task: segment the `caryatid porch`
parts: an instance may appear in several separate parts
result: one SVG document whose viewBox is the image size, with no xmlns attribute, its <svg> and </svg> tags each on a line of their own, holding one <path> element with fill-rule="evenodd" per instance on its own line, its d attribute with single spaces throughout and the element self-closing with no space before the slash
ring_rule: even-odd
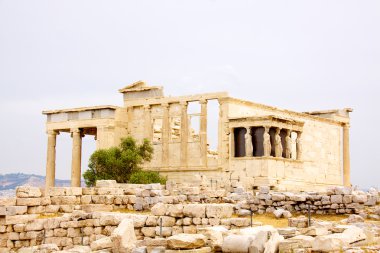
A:
<svg viewBox="0 0 380 253">
<path fill-rule="evenodd" d="M 115 123 L 115 115 L 120 108 L 113 106 L 98 106 L 94 107 L 90 107 L 49 111 L 44 111 L 43 114 L 47 115 L 47 133 L 48 137 L 47 150 L 46 179 L 46 187 L 53 187 L 55 184 L 56 158 L 56 146 L 57 136 L 61 133 L 70 133 L 72 140 L 71 182 L 71 186 L 78 187 L 81 185 L 81 168 L 82 146 L 82 138 L 86 135 L 91 135 L 95 137 L 97 148 L 104 148 L 112 146 L 116 144 L 119 137 L 115 133 L 114 129 L 119 127 L 121 132 L 126 128 L 120 123 Z M 96 138 L 100 136 L 103 138 Z"/>
</svg>

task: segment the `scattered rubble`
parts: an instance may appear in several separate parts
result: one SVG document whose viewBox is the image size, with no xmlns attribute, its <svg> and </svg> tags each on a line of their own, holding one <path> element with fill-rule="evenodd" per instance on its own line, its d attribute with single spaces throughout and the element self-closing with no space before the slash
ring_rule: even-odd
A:
<svg viewBox="0 0 380 253">
<path fill-rule="evenodd" d="M 95 188 L 62 187 L 50 188 L 46 191 L 35 187 L 19 187 L 16 191 L 16 198 L 0 198 L 0 252 L 91 252 L 150 252 L 278 252 L 308 252 L 312 251 L 325 252 L 378 252 L 380 243 L 380 226 L 367 220 L 377 221 L 380 215 L 380 208 L 376 205 L 380 202 L 378 190 L 372 189 L 368 192 L 356 191 L 346 187 L 329 188 L 325 193 L 305 193 L 273 192 L 267 187 L 260 188 L 257 192 L 245 192 L 237 182 L 230 188 L 217 189 L 218 193 L 207 187 L 176 187 L 172 185 L 167 188 L 158 184 L 144 185 L 117 184 L 113 181 L 100 181 Z M 277 228 L 255 222 L 255 214 L 266 213 L 275 219 L 288 220 L 288 227 Z M 343 214 L 342 219 L 335 222 L 320 221 L 315 219 L 315 214 Z M 312 215 L 309 221 L 308 212 Z"/>
</svg>

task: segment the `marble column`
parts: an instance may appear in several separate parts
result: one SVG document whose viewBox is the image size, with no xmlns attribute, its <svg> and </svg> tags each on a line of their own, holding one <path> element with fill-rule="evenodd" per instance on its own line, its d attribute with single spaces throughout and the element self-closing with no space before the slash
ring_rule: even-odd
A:
<svg viewBox="0 0 380 253">
<path fill-rule="evenodd" d="M 246 127 L 245 142 L 245 156 L 248 157 L 252 157 L 253 155 L 253 147 L 252 142 L 251 129 L 250 127 Z"/>
<path fill-rule="evenodd" d="M 74 187 L 80 187 L 81 185 L 81 158 L 82 138 L 82 131 L 79 129 L 73 129 L 72 128 L 71 133 L 73 139 L 72 154 L 72 161 L 71 182 L 71 186 Z"/>
<path fill-rule="evenodd" d="M 180 161 L 180 166 L 184 168 L 188 167 L 188 142 L 189 134 L 188 119 L 188 115 L 187 111 L 188 107 L 188 101 L 184 101 L 180 103 L 181 107 L 181 131 L 180 136 L 181 140 Z"/>
<path fill-rule="evenodd" d="M 55 180 L 56 160 L 56 137 L 59 132 L 54 130 L 50 130 L 48 131 L 47 132 L 48 136 L 47 153 L 46 173 L 45 184 L 46 189 L 49 187 L 54 187 L 55 185 Z"/>
<path fill-rule="evenodd" d="M 199 102 L 201 106 L 200 123 L 200 129 L 199 133 L 200 139 L 200 148 L 201 162 L 201 166 L 207 167 L 207 100 L 200 100 Z"/>
<path fill-rule="evenodd" d="M 350 125 L 347 123 L 343 125 L 343 182 L 344 186 L 351 186 L 350 177 L 350 157 L 349 138 L 349 129 Z"/>
<path fill-rule="evenodd" d="M 296 147 L 296 158 L 297 160 L 301 160 L 302 158 L 302 151 L 303 153 L 302 146 L 302 132 L 297 132 Z"/>
<path fill-rule="evenodd" d="M 264 127 L 263 141 L 264 155 L 265 157 L 269 157 L 271 154 L 271 146 L 269 130 L 271 128 L 267 126 Z"/>
<path fill-rule="evenodd" d="M 145 138 L 152 142 L 153 138 L 152 136 L 153 134 L 152 124 L 151 115 L 151 106 L 149 105 L 144 105 L 144 138 Z"/>
<path fill-rule="evenodd" d="M 167 103 L 163 104 L 162 105 L 163 112 L 162 127 L 162 167 L 163 167 L 167 168 L 169 165 L 169 143 L 170 129 L 169 110 L 169 104 Z"/>
</svg>

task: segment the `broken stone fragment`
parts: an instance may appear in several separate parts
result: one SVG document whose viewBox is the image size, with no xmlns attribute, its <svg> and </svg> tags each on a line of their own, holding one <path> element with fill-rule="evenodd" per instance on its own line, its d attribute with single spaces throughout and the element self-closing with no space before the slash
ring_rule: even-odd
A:
<svg viewBox="0 0 380 253">
<path fill-rule="evenodd" d="M 171 249 L 195 249 L 203 247 L 206 243 L 206 238 L 204 235 L 200 234 L 177 234 L 167 238 L 168 246 Z"/>
</svg>

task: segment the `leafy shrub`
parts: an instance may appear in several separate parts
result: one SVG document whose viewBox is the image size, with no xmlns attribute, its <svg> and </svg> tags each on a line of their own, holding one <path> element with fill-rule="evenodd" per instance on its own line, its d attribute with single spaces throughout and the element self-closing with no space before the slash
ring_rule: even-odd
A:
<svg viewBox="0 0 380 253">
<path fill-rule="evenodd" d="M 145 161 L 150 161 L 153 153 L 153 148 L 149 141 L 146 138 L 141 145 L 137 144 L 135 139 L 131 137 L 123 138 L 119 146 L 120 147 L 113 147 L 106 149 L 100 149 L 95 151 L 91 156 L 89 160 L 88 170 L 84 172 L 83 176 L 87 186 L 93 186 L 97 180 L 115 180 L 119 183 L 127 183 L 132 173 L 136 172 L 141 170 L 141 164 Z"/>
<path fill-rule="evenodd" d="M 154 171 L 147 171 L 139 170 L 141 171 L 133 172 L 131 175 L 129 181 L 129 183 L 138 184 L 146 184 L 155 183 L 166 184 L 167 179 L 164 177 L 159 175 L 159 173 Z"/>
</svg>

